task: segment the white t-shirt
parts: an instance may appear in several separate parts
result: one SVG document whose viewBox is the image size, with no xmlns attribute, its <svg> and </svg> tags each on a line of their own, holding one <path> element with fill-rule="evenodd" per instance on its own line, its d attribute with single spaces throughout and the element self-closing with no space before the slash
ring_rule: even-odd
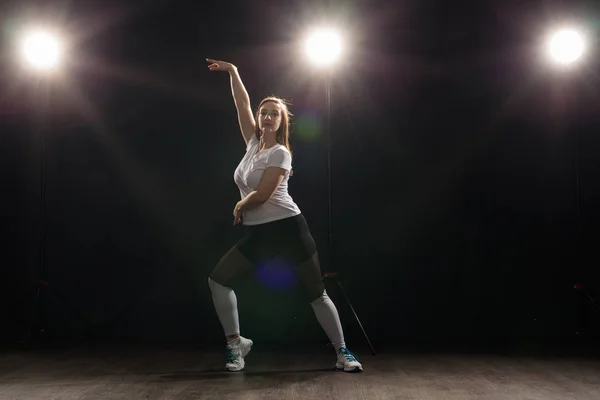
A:
<svg viewBox="0 0 600 400">
<path fill-rule="evenodd" d="M 245 154 L 234 173 L 234 180 L 240 191 L 242 200 L 258 187 L 264 171 L 268 167 L 279 167 L 286 170 L 284 178 L 272 196 L 263 204 L 251 210 L 244 212 L 243 219 L 243 225 L 256 225 L 294 216 L 302 213 L 288 192 L 288 185 L 289 175 L 292 168 L 290 152 L 285 146 L 278 144 L 270 148 L 258 152 L 259 140 L 253 134 L 248 143 Z"/>
</svg>

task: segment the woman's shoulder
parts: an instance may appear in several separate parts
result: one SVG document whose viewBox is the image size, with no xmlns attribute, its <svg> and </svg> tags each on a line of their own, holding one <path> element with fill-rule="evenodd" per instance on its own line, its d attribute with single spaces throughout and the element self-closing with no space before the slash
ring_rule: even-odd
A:
<svg viewBox="0 0 600 400">
<path fill-rule="evenodd" d="M 290 152 L 286 146 L 279 144 L 276 146 L 275 147 L 275 151 L 281 151 L 289 154 Z"/>
<path fill-rule="evenodd" d="M 273 152 L 277 152 L 281 151 L 287 153 L 287 154 L 291 154 L 289 150 L 285 145 L 278 143 L 270 149 L 272 153 Z"/>
</svg>

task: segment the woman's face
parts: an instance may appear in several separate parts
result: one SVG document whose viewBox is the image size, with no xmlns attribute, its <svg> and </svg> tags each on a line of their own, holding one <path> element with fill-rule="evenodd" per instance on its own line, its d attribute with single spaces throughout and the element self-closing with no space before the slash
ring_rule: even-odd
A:
<svg viewBox="0 0 600 400">
<path fill-rule="evenodd" d="M 281 105 L 275 102 L 269 101 L 262 105 L 259 111 L 259 129 L 264 133 L 268 131 L 275 132 L 278 130 L 281 124 L 282 116 L 282 109 Z"/>
</svg>

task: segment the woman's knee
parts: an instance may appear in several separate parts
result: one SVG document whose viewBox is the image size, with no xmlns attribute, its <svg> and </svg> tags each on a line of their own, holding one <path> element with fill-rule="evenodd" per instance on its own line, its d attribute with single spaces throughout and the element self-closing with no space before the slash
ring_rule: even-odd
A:
<svg viewBox="0 0 600 400">
<path fill-rule="evenodd" d="M 309 302 L 311 303 L 320 298 L 324 294 L 325 290 L 324 283 L 322 278 L 318 255 L 316 251 L 312 256 L 298 267 L 298 273 L 303 286 L 304 292 Z"/>
<path fill-rule="evenodd" d="M 225 284 L 218 282 L 212 277 L 214 276 L 209 276 L 208 279 L 208 285 L 211 291 L 213 291 L 216 289 L 227 287 Z"/>
<path fill-rule="evenodd" d="M 319 284 L 313 284 L 305 287 L 305 294 L 307 299 L 309 303 L 314 303 L 321 300 L 327 300 L 324 296 L 325 290 L 322 280 Z"/>
<path fill-rule="evenodd" d="M 223 286 L 230 286 L 232 281 L 251 268 L 252 264 L 236 247 L 232 247 L 219 261 L 209 276 L 209 285 L 211 280 Z"/>
<path fill-rule="evenodd" d="M 327 303 L 332 302 L 327 293 L 325 289 L 323 289 L 323 290 L 318 296 L 316 292 L 314 293 L 313 294 L 313 299 L 309 301 L 311 305 L 316 306 L 329 304 Z"/>
</svg>

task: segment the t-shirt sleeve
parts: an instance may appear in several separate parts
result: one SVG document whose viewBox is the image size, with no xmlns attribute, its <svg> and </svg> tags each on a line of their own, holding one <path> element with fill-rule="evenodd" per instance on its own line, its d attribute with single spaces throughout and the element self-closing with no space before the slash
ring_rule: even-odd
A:
<svg viewBox="0 0 600 400">
<path fill-rule="evenodd" d="M 278 148 L 270 154 L 268 158 L 266 163 L 266 167 L 277 167 L 282 168 L 288 171 L 292 169 L 291 156 L 288 150 L 284 148 Z"/>
</svg>

